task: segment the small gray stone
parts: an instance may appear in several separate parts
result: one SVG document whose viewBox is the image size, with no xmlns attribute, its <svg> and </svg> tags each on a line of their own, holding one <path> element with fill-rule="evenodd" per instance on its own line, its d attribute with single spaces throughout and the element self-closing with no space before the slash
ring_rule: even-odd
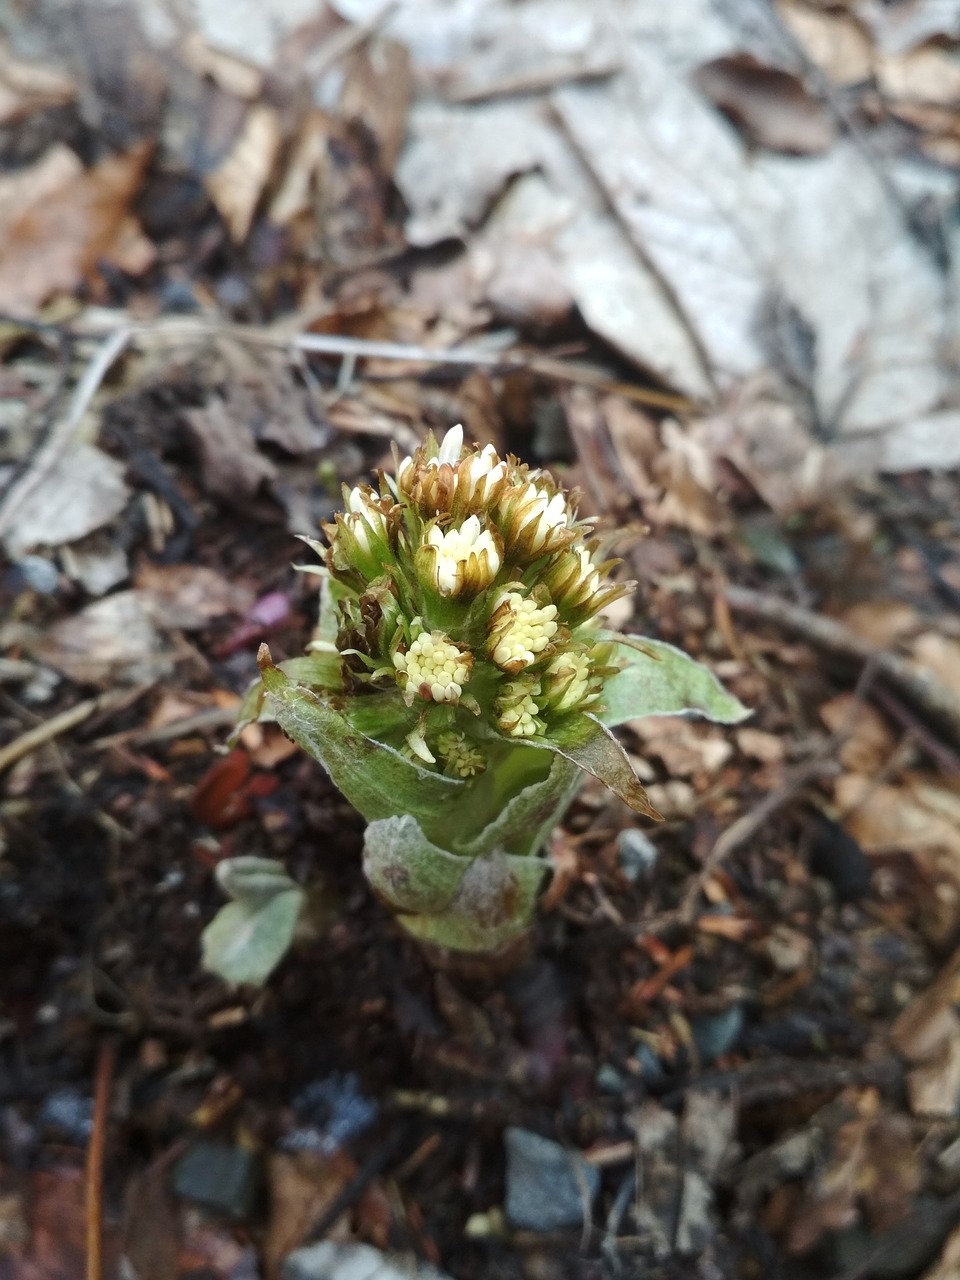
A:
<svg viewBox="0 0 960 1280">
<path fill-rule="evenodd" d="M 707 1015 L 694 1019 L 691 1024 L 691 1031 L 702 1065 L 708 1065 L 734 1048 L 742 1033 L 744 1022 L 744 1012 L 742 1004 L 734 1004 L 720 1013 Z"/>
<path fill-rule="evenodd" d="M 632 884 L 641 883 L 649 879 L 655 870 L 659 856 L 658 848 L 644 832 L 634 828 L 625 828 L 618 834 L 616 842 L 620 869 L 627 880 Z"/>
<path fill-rule="evenodd" d="M 326 1241 L 296 1250 L 287 1256 L 282 1265 L 282 1280 L 451 1280 L 448 1276 L 426 1263 L 413 1260 L 401 1255 L 387 1255 L 368 1245 L 360 1244 L 339 1244 Z"/>
<path fill-rule="evenodd" d="M 595 1076 L 595 1085 L 599 1092 L 610 1095 L 621 1095 L 625 1089 L 625 1081 L 622 1075 L 610 1063 L 603 1063 L 598 1069 Z"/>
<path fill-rule="evenodd" d="M 66 1137 L 68 1141 L 81 1145 L 85 1144 L 93 1130 L 93 1102 L 91 1098 L 68 1086 L 53 1091 L 45 1100 L 38 1116 L 39 1126 L 57 1130 Z"/>
<path fill-rule="evenodd" d="M 600 1188 L 600 1172 L 576 1153 L 572 1153 L 556 1142 L 519 1127 L 510 1127 L 504 1132 L 507 1159 L 506 1178 L 506 1215 L 515 1227 L 542 1232 L 582 1225 L 585 1212 L 591 1209 Z"/>
<path fill-rule="evenodd" d="M 24 556 L 17 560 L 15 566 L 21 576 L 25 586 L 39 594 L 50 595 L 55 594 L 59 588 L 60 574 L 57 566 L 43 556 L 33 554 Z"/>
<path fill-rule="evenodd" d="M 242 1148 L 218 1143 L 201 1141 L 195 1144 L 175 1165 L 172 1172 L 172 1184 L 175 1194 L 238 1221 L 245 1219 L 253 1208 L 260 1182 L 260 1168 L 258 1159 L 253 1153 Z"/>
</svg>

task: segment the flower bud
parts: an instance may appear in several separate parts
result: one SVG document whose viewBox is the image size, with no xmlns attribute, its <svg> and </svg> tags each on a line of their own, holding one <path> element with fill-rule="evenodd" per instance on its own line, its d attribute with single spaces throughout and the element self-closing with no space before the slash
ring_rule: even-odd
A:
<svg viewBox="0 0 960 1280">
<path fill-rule="evenodd" d="M 562 491 L 551 491 L 529 480 L 525 480 L 504 491 L 499 504 L 498 521 L 504 537 L 505 554 L 526 563 L 545 554 L 554 553 L 570 543 L 576 536 L 576 530 L 572 528 L 566 498 Z"/>
<path fill-rule="evenodd" d="M 572 546 L 544 570 L 543 581 L 566 621 L 571 625 L 576 625 L 593 616 L 612 601 L 633 592 L 636 584 L 632 582 L 604 585 L 605 575 L 619 562 L 610 560 L 598 565 L 594 563 L 590 549 L 582 544 Z"/>
<path fill-rule="evenodd" d="M 456 426 L 438 441 L 431 433 L 410 457 L 396 460 L 395 476 L 383 476 L 380 493 L 364 485 L 344 490 L 345 510 L 327 530 L 331 545 L 326 566 L 341 587 L 337 648 L 343 657 L 343 678 L 351 696 L 396 686 L 408 708 L 419 707 L 419 715 L 402 718 L 407 734 L 404 747 L 419 762 L 454 777 L 474 777 L 486 764 L 484 740 L 493 732 L 510 739 L 549 738 L 553 721 L 598 705 L 605 677 L 613 674 L 611 651 L 595 643 L 586 624 L 605 603 L 631 590 L 632 584 L 610 585 L 607 575 L 616 561 L 600 562 L 597 542 L 587 542 L 592 522 L 576 519 L 576 500 L 543 471 L 532 470 L 511 456 L 501 459 L 493 445 L 465 449 L 462 427 Z"/>
<path fill-rule="evenodd" d="M 475 593 L 489 586 L 500 569 L 501 556 L 493 535 L 475 515 L 467 518 L 459 528 L 447 528 L 444 532 L 436 522 L 431 523 L 426 530 L 425 539 L 417 556 L 417 563 L 422 579 L 443 596 L 457 596 L 464 592 Z"/>
<path fill-rule="evenodd" d="M 559 715 L 563 715 L 573 711 L 582 710 L 598 701 L 602 690 L 603 680 L 595 671 L 590 652 L 585 648 L 571 647 L 550 660 L 543 671 L 541 709 Z"/>
<path fill-rule="evenodd" d="M 456 500 L 460 509 L 485 511 L 492 508 L 508 479 L 508 465 L 500 460 L 493 445 L 488 444 L 478 453 L 473 453 L 461 460 L 457 469 Z"/>
<path fill-rule="evenodd" d="M 449 730 L 440 734 L 436 743 L 436 750 L 446 774 L 453 777 L 466 778 L 477 776 L 486 769 L 486 761 L 483 751 L 475 744 L 470 742 L 465 734 Z"/>
<path fill-rule="evenodd" d="M 539 708 L 535 699 L 541 692 L 540 682 L 530 676 L 504 683 L 496 703 L 497 723 L 502 732 L 512 737 L 531 737 L 543 733 L 546 725 L 539 715 Z"/>
</svg>

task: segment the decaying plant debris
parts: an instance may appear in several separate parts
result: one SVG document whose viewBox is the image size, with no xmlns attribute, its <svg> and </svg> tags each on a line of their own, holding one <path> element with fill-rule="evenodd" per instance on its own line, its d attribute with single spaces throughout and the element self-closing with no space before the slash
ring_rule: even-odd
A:
<svg viewBox="0 0 960 1280">
<path fill-rule="evenodd" d="M 553 1 L 488 7 L 483 31 L 343 1 L 243 58 L 240 30 L 143 32 L 131 11 L 87 6 L 11 34 L 0 52 L 1 588 L 0 653 L 0 1275 L 336 1277 L 359 1265 L 385 1278 L 431 1265 L 450 1277 L 949 1277 L 957 1270 L 959 1208 L 960 674 L 957 398 L 949 303 L 955 249 L 957 33 L 932 1 L 832 9 L 785 0 L 742 30 L 690 0 L 676 8 L 673 36 L 653 17 L 610 28 L 600 10 L 563 42 Z M 317 618 L 317 581 L 291 567 L 351 486 L 460 420 L 469 439 L 556 469 L 601 526 L 627 527 L 622 574 L 639 582 L 635 599 L 610 601 L 608 626 L 668 642 L 706 664 L 755 715 L 732 729 L 663 716 L 617 730 L 662 825 L 650 830 L 598 784 L 588 784 L 548 844 L 553 870 L 527 964 L 504 976 L 436 971 L 371 894 L 361 874 L 362 820 L 274 724 L 251 724 L 223 750 L 264 641 L 277 664 L 302 653 Z M 215 867 L 239 855 L 274 860 L 307 895 L 295 947 L 264 990 L 227 986 L 200 970 L 200 936 L 221 905 Z M 691 144 L 671 169 L 660 145 L 680 119 Z M 684 253 L 692 218 L 710 261 Z"/>
</svg>

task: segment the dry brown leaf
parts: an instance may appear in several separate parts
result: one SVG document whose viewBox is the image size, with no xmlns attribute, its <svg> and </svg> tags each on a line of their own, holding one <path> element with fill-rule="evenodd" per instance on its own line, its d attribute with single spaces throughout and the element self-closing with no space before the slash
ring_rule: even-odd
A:
<svg viewBox="0 0 960 1280">
<path fill-rule="evenodd" d="M 201 78 L 208 78 L 226 93 L 243 100 L 252 102 L 258 99 L 263 89 L 264 73 L 262 69 L 244 59 L 210 45 L 198 29 L 189 32 L 179 44 L 177 50 L 180 60 Z"/>
<path fill-rule="evenodd" d="M 661 428 L 663 450 L 655 461 L 655 477 L 665 492 L 659 501 L 645 503 L 644 514 L 652 522 L 678 526 L 705 537 L 713 537 L 728 524 L 729 518 L 716 497 L 718 482 L 714 460 L 703 444 L 682 429 L 674 420 L 666 419 Z"/>
<path fill-rule="evenodd" d="M 185 692 L 164 692 L 146 721 L 145 728 L 150 730 L 162 728 L 194 715 L 213 706 L 218 705 L 210 695 Z"/>
<path fill-rule="evenodd" d="M 56 197 L 60 191 L 82 175 L 84 171 L 82 163 L 74 152 L 62 143 L 55 143 L 33 164 L 3 175 L 0 179 L 0 251 L 13 226 L 33 208 Z"/>
<path fill-rule="evenodd" d="M 960 798 L 953 792 L 918 778 L 909 779 L 904 786 L 874 785 L 871 779 L 857 774 L 846 774 L 837 779 L 835 789 L 837 803 L 844 813 L 843 824 L 867 853 L 947 851 L 960 862 L 960 823 L 956 820 Z"/>
<path fill-rule="evenodd" d="M 216 169 L 204 179 L 207 192 L 226 223 L 231 236 L 236 243 L 243 243 L 251 227 L 256 209 L 274 168 L 283 138 L 279 116 L 276 109 L 260 102 L 248 111 L 241 131 L 229 154 Z"/>
<path fill-rule="evenodd" d="M 921 622 L 916 610 L 908 604 L 898 601 L 865 601 L 852 606 L 840 615 L 840 620 L 860 637 L 881 649 L 890 647 L 899 640 L 919 629 Z"/>
<path fill-rule="evenodd" d="M 293 1250 L 302 1244 L 310 1229 L 343 1190 L 356 1171 L 355 1163 L 344 1153 L 339 1152 L 328 1158 L 308 1151 L 292 1155 L 276 1153 L 270 1157 L 268 1168 L 270 1195 L 270 1215 L 262 1252 L 267 1280 L 277 1280 L 283 1260 Z M 342 1235 L 335 1226 L 326 1238 L 337 1239 Z"/>
<path fill-rule="evenodd" d="M 952 132 L 942 136 L 925 137 L 920 140 L 920 149 L 931 160 L 938 164 L 960 169 L 960 124 L 955 122 Z"/>
<path fill-rule="evenodd" d="M 406 135 L 406 119 L 412 98 L 413 84 L 410 54 L 405 45 L 381 37 L 365 42 L 346 59 L 345 78 L 338 104 L 338 114 L 345 119 L 360 121 L 377 142 L 379 164 L 385 173 L 391 175 Z"/>
<path fill-rule="evenodd" d="M 797 77 L 779 69 L 763 64 L 750 54 L 740 53 L 717 58 L 699 67 L 693 76 L 697 85 L 732 122 L 739 127 L 749 141 L 762 147 L 790 154 L 818 154 L 828 149 L 836 135 L 832 119 L 825 107 L 809 93 Z"/>
<path fill-rule="evenodd" d="M 909 1073 L 907 1079 L 907 1090 L 911 1109 L 915 1115 L 948 1119 L 955 1117 L 960 1103 L 960 1027 L 957 1033 L 949 1039 L 938 1055 Z"/>
<path fill-rule="evenodd" d="M 842 733 L 846 736 L 839 750 L 839 759 L 846 768 L 854 773 L 875 776 L 889 759 L 896 745 L 896 738 L 879 712 L 870 705 L 858 700 L 852 693 L 842 693 L 821 706 L 819 710 L 821 718 L 831 733 Z"/>
<path fill-rule="evenodd" d="M 960 953 L 953 956 L 932 985 L 913 999 L 899 1015 L 891 1031 L 892 1044 L 915 1069 L 908 1074 L 907 1084 L 911 1108 L 917 1115 L 955 1116 L 960 1097 L 960 1020 L 954 1008 L 960 998 Z"/>
<path fill-rule="evenodd" d="M 93 169 L 68 175 L 65 156 L 58 160 L 60 183 L 51 191 L 49 172 L 40 170 L 43 181 L 33 191 L 23 190 L 21 200 L 28 196 L 31 202 L 9 221 L 3 221 L 0 239 L 0 310 L 18 314 L 32 313 L 55 292 L 72 292 L 80 282 L 92 276 L 99 260 L 109 255 L 117 234 L 129 216 L 129 204 L 138 190 L 153 145 L 144 142 L 125 153 L 109 156 Z"/>
<path fill-rule="evenodd" d="M 152 266 L 156 259 L 156 246 L 144 233 L 135 217 L 128 215 L 119 226 L 111 244 L 107 247 L 101 256 L 100 260 L 108 263 L 128 275 L 135 277 L 141 276 Z"/>
<path fill-rule="evenodd" d="M 276 477 L 277 469 L 273 462 L 258 450 L 249 423 L 235 416 L 222 399 L 213 398 L 201 409 L 188 410 L 183 417 L 199 451 L 203 486 L 210 494 L 235 502 L 254 496 L 264 483 Z"/>
<path fill-rule="evenodd" d="M 246 750 L 253 765 L 263 770 L 272 770 L 279 764 L 295 755 L 299 749 L 296 743 L 285 736 L 277 726 L 268 724 L 264 725 L 251 724 L 242 732 L 240 740 Z M 251 734 L 251 730 L 260 730 L 258 735 Z"/>
<path fill-rule="evenodd" d="M 755 728 L 746 727 L 735 731 L 735 738 L 740 751 L 749 758 L 764 764 L 774 764 L 782 762 L 784 758 L 784 742 L 781 737 Z"/>
<path fill-rule="evenodd" d="M 922 1182 L 922 1172 L 908 1117 L 876 1111 L 873 1097 L 866 1097 L 862 1114 L 842 1124 L 833 1137 L 831 1159 L 818 1171 L 811 1198 L 802 1203 L 794 1219 L 787 1246 L 793 1253 L 806 1253 L 826 1232 L 841 1229 L 857 1222 L 863 1211 L 873 1232 L 886 1230 L 905 1217 Z"/>
<path fill-rule="evenodd" d="M 331 124 L 331 116 L 318 109 L 308 113 L 303 120 L 290 152 L 278 189 L 270 204 L 268 215 L 270 221 L 279 226 L 287 226 L 294 218 L 313 210 L 316 198 L 316 187 L 327 161 Z"/>
<path fill-rule="evenodd" d="M 138 684 L 151 682 L 173 672 L 173 657 L 136 592 L 129 590 L 105 597 L 55 625 L 35 646 L 35 654 L 40 660 L 79 683 L 104 686 L 123 683 Z"/>
<path fill-rule="evenodd" d="M 12 554 L 18 554 L 38 546 L 58 546 L 78 540 L 109 523 L 122 511 L 130 497 L 130 490 L 124 480 L 124 468 L 115 460 L 89 444 L 79 443 L 68 448 L 32 492 L 29 501 L 22 504 L 4 538 L 5 545 Z"/>
<path fill-rule="evenodd" d="M 648 415 L 619 396 L 611 395 L 602 399 L 601 408 L 623 480 L 634 497 L 641 502 L 654 496 L 655 489 L 648 469 L 659 451 L 659 439 L 655 421 Z"/>
<path fill-rule="evenodd" d="M 672 778 L 662 784 L 653 783 L 646 786 L 649 800 L 666 821 L 676 821 L 690 819 L 697 810 L 697 800 L 695 791 L 689 783 L 678 778 Z"/>
<path fill-rule="evenodd" d="M 796 0 L 777 0 L 776 7 L 782 19 L 810 59 L 838 86 L 862 83 L 871 77 L 873 69 L 873 44 L 867 32 L 849 11 L 815 7 Z"/>
<path fill-rule="evenodd" d="M 0 126 L 6 127 L 17 123 L 37 111 L 64 105 L 76 97 L 76 85 L 65 71 L 52 67 L 22 60 L 13 53 L 7 41 L 0 41 Z"/>
<path fill-rule="evenodd" d="M 838 805 L 844 812 L 843 825 L 869 855 L 907 854 L 920 874 L 913 896 L 918 926 L 929 942 L 941 947 L 953 937 L 960 924 L 960 796 L 955 792 L 918 776 L 907 777 L 903 786 L 875 785 L 870 778 L 859 774 L 847 774 L 836 780 L 835 793 Z"/>
<path fill-rule="evenodd" d="M 912 646 L 913 654 L 919 664 L 934 675 L 939 681 L 956 694 L 960 695 L 960 642 L 944 636 L 936 632 L 927 632 L 914 639 Z"/>
<path fill-rule="evenodd" d="M 960 107 L 960 60 L 948 50 L 929 44 L 900 56 L 879 54 L 876 63 L 876 78 L 881 92 L 889 98 L 953 108 Z"/>
<path fill-rule="evenodd" d="M 144 562 L 138 570 L 133 581 L 139 598 L 160 626 L 185 630 L 201 629 L 215 619 L 228 615 L 242 615 L 253 605 L 255 597 L 253 590 L 208 567 L 188 564 L 160 565 Z"/>
<path fill-rule="evenodd" d="M 652 716 L 630 722 L 629 727 L 645 745 L 646 752 L 662 759 L 669 773 L 675 778 L 714 774 L 728 761 L 733 753 L 733 748 L 727 736 L 707 726 L 678 717 Z"/>
<path fill-rule="evenodd" d="M 690 425 L 688 434 L 713 456 L 726 459 L 743 475 L 770 508 L 782 516 L 822 503 L 825 494 L 839 483 L 842 473 L 831 453 L 815 440 L 794 404 L 785 400 L 780 390 L 767 374 L 746 381 L 729 406 Z"/>
</svg>

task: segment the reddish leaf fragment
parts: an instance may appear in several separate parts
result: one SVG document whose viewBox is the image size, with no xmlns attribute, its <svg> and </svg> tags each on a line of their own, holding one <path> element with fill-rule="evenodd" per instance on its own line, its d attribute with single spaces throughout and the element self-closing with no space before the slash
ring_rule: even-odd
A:
<svg viewBox="0 0 960 1280">
<path fill-rule="evenodd" d="M 191 803 L 191 811 L 195 819 L 215 829 L 223 829 L 251 816 L 255 811 L 254 800 L 267 796 L 276 789 L 277 779 L 265 774 L 251 775 L 250 761 L 245 751 L 237 749 L 211 767 L 197 785 Z"/>
</svg>

